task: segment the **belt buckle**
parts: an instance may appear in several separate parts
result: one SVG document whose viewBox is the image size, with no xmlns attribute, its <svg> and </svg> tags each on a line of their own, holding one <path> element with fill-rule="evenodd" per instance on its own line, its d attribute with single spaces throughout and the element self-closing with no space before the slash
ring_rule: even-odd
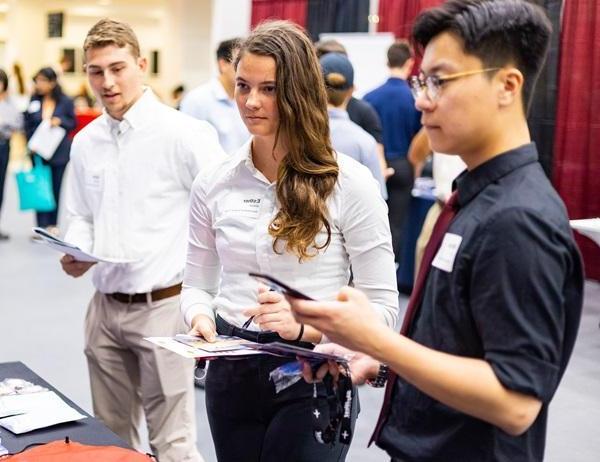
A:
<svg viewBox="0 0 600 462">
<path fill-rule="evenodd" d="M 132 304 L 134 300 L 134 294 L 126 294 L 128 300 L 128 304 Z"/>
</svg>

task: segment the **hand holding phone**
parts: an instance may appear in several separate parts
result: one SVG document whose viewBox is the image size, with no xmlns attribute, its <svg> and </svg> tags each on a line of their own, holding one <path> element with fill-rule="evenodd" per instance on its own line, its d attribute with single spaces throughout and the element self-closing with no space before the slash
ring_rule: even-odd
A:
<svg viewBox="0 0 600 462">
<path fill-rule="evenodd" d="M 248 274 L 264 284 L 270 288 L 270 289 L 291 297 L 299 299 L 308 300 L 314 300 L 314 299 L 306 295 L 298 290 L 293 288 L 272 276 L 264 273 L 249 272 Z"/>
</svg>

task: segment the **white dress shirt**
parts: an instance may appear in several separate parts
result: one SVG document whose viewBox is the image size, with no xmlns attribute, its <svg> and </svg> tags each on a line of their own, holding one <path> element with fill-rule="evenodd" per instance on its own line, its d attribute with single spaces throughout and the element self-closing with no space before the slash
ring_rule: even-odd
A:
<svg viewBox="0 0 600 462">
<path fill-rule="evenodd" d="M 435 185 L 435 192 L 436 198 L 445 203 L 452 193 L 452 183 L 460 173 L 466 169 L 466 165 L 458 155 L 451 155 L 434 152 L 433 155 L 433 161 L 432 172 Z"/>
<path fill-rule="evenodd" d="M 187 237 L 189 197 L 190 190 L 197 173 L 212 161 L 222 160 L 225 156 L 218 142 L 216 132 L 210 125 L 187 116 L 159 102 L 149 88 L 126 113 L 122 121 L 115 120 L 105 113 L 93 121 L 75 136 L 71 151 L 71 172 L 67 186 L 66 208 L 69 216 L 69 224 L 65 240 L 99 256 L 135 260 L 126 264 L 97 263 L 94 267 L 93 283 L 100 292 L 142 293 L 176 284 L 182 280 Z"/>
<path fill-rule="evenodd" d="M 230 99 L 218 78 L 213 78 L 209 82 L 194 89 L 184 96 L 180 106 L 181 111 L 195 118 L 209 122 L 217 131 L 221 145 L 227 154 L 235 153 L 251 136 L 241 118 L 234 100 Z"/>
<path fill-rule="evenodd" d="M 272 248 L 273 240 L 267 229 L 277 212 L 276 184 L 270 182 L 253 166 L 249 142 L 232 157 L 198 176 L 192 189 L 189 242 L 182 297 L 182 311 L 188 326 L 195 315 L 204 314 L 214 319 L 216 313 L 229 322 L 240 327 L 246 320 L 242 310 L 257 305 L 258 284 L 247 272 L 263 272 L 272 275 L 315 299 L 334 300 L 340 288 L 348 283 L 352 265 L 354 285 L 366 293 L 374 308 L 388 326 L 394 326 L 398 313 L 398 296 L 393 252 L 386 205 L 379 191 L 379 186 L 368 169 L 349 157 L 338 153 L 339 175 L 333 192 L 327 202 L 331 227 L 331 243 L 315 257 L 299 263 L 297 256 L 289 253 L 277 254 Z M 326 239 L 326 232 L 322 231 L 317 237 L 317 243 L 322 244 Z M 258 326 L 251 324 L 250 328 L 257 330 Z"/>
</svg>

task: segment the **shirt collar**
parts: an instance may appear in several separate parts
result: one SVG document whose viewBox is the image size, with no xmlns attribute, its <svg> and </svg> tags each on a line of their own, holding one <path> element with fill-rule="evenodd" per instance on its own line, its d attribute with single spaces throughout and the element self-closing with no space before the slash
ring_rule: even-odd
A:
<svg viewBox="0 0 600 462">
<path fill-rule="evenodd" d="M 252 137 L 243 145 L 242 145 L 234 155 L 234 158 L 232 166 L 235 169 L 239 168 L 242 164 L 252 175 L 252 176 L 265 183 L 269 185 L 271 184 L 268 180 L 254 165 L 252 158 Z"/>
<path fill-rule="evenodd" d="M 216 99 L 220 101 L 224 101 L 230 103 L 232 102 L 224 88 L 218 78 L 213 78 L 211 81 L 211 87 L 213 94 Z"/>
<path fill-rule="evenodd" d="M 345 119 L 349 120 L 350 119 L 347 111 L 339 108 L 328 108 L 328 114 L 330 118 L 335 119 Z"/>
<path fill-rule="evenodd" d="M 105 109 L 104 109 L 111 132 L 118 134 L 122 134 L 131 129 L 135 129 L 140 127 L 148 120 L 152 117 L 152 111 L 149 107 L 156 99 L 156 97 L 150 88 L 145 87 L 141 96 L 127 111 L 124 115 L 122 120 L 115 119 L 108 114 Z"/>
<path fill-rule="evenodd" d="M 485 187 L 517 169 L 532 163 L 537 162 L 538 158 L 537 149 L 535 143 L 529 143 L 505 152 L 493 158 L 471 171 L 465 171 L 455 180 L 458 191 L 458 201 L 461 207 L 465 205 L 479 194 Z"/>
</svg>

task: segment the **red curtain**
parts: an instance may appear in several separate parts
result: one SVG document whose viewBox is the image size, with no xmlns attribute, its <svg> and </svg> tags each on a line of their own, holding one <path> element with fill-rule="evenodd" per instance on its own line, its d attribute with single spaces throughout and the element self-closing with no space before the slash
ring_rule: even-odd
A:
<svg viewBox="0 0 600 462">
<path fill-rule="evenodd" d="M 288 19 L 298 24 L 303 27 L 306 27 L 307 9 L 307 4 L 308 0 L 252 0 L 251 27 L 253 28 L 262 21 L 268 19 Z"/>
<path fill-rule="evenodd" d="M 600 217 L 600 3 L 596 0 L 566 0 L 564 6 L 560 49 L 559 82 L 554 159 L 554 184 L 567 206 L 571 219 Z M 587 277 L 600 280 L 600 248 L 590 240 L 575 233 L 584 257 Z"/>
<path fill-rule="evenodd" d="M 424 9 L 441 5 L 444 0 L 379 0 L 379 21 L 378 32 L 393 32 L 397 38 L 409 38 L 413 22 L 418 13 Z"/>
</svg>

